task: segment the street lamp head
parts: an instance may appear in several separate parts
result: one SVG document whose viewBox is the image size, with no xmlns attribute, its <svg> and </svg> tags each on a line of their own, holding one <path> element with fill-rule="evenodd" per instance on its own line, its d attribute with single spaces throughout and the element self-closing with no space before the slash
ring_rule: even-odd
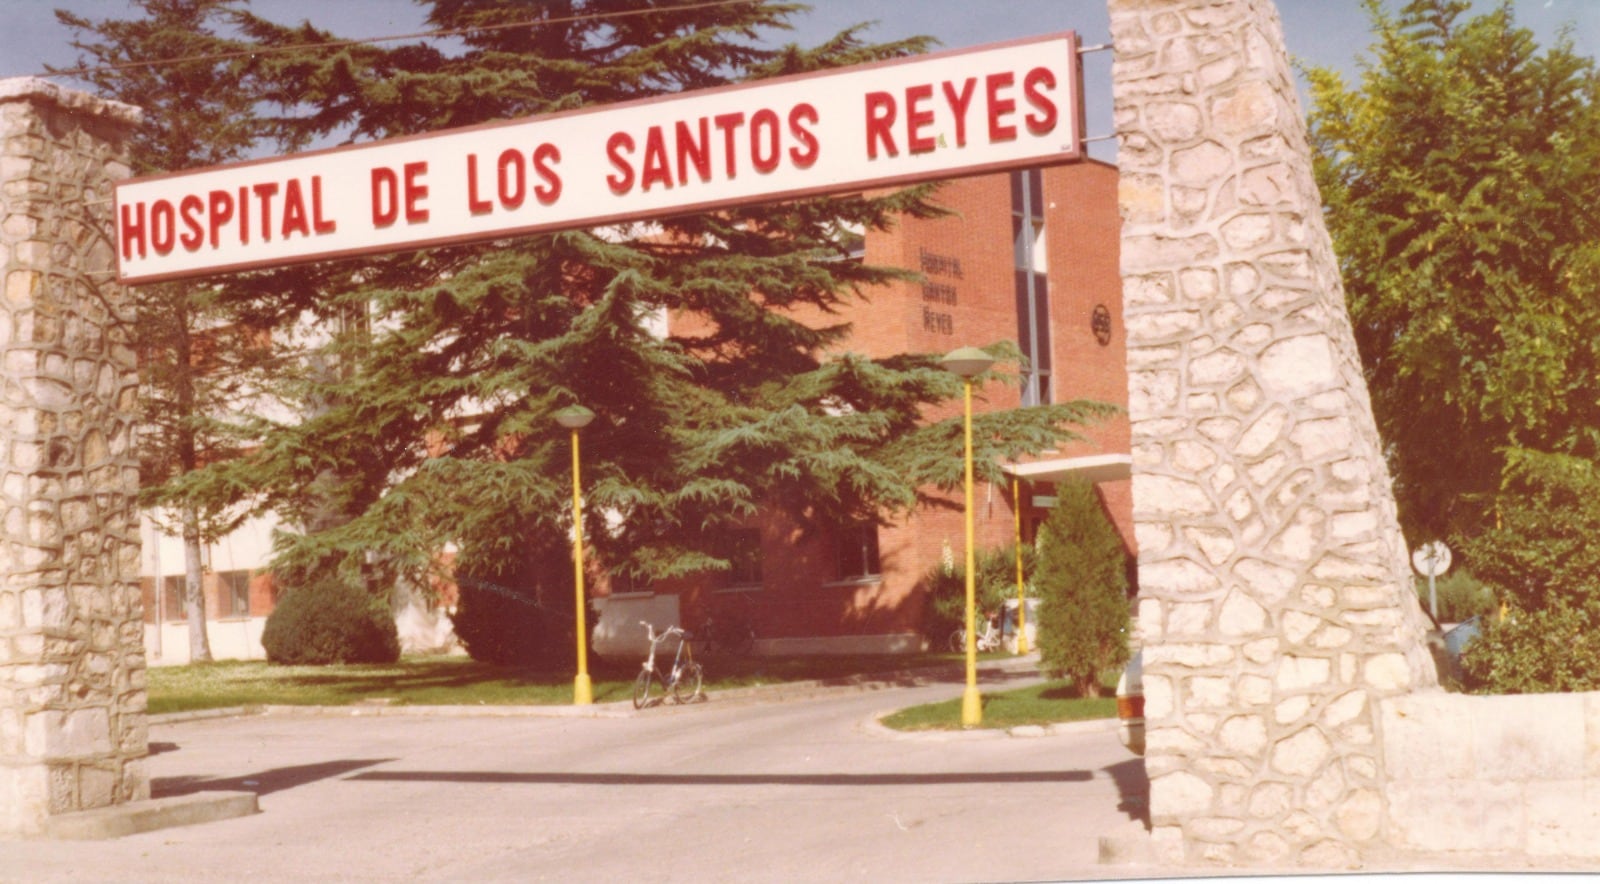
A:
<svg viewBox="0 0 1600 884">
<path fill-rule="evenodd" d="M 969 380 L 987 370 L 994 364 L 995 359 L 979 348 L 969 346 L 953 350 L 940 361 L 944 368 L 964 378 Z"/>
<path fill-rule="evenodd" d="M 595 413 L 581 405 L 573 405 L 554 412 L 553 416 L 560 425 L 568 429 L 577 430 L 584 428 L 594 419 Z"/>
</svg>

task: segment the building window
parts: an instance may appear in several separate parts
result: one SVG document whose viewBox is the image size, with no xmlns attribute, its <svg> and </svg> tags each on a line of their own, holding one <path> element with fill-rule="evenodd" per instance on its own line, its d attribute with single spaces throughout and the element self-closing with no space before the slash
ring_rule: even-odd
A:
<svg viewBox="0 0 1600 884">
<path fill-rule="evenodd" d="M 877 526 L 873 524 L 857 524 L 840 531 L 838 549 L 838 580 L 849 580 L 875 577 L 881 574 Z"/>
<path fill-rule="evenodd" d="M 1048 305 L 1049 299 L 1042 185 L 1042 173 L 1038 168 L 1011 173 L 1018 345 L 1027 361 L 1022 400 L 1024 406 L 1047 404 L 1053 401 L 1051 386 L 1051 341 Z"/>
<path fill-rule="evenodd" d="M 249 616 L 249 592 L 250 572 L 246 570 L 234 570 L 219 573 L 218 609 L 216 614 L 217 618 L 241 618 Z"/>
<path fill-rule="evenodd" d="M 760 586 L 763 582 L 761 541 L 759 529 L 738 529 L 730 532 L 726 554 L 730 564 L 727 586 Z"/>
<path fill-rule="evenodd" d="M 163 617 L 164 621 L 182 621 L 186 619 L 184 602 L 185 582 L 185 575 L 169 575 L 161 578 L 162 605 Z"/>
</svg>

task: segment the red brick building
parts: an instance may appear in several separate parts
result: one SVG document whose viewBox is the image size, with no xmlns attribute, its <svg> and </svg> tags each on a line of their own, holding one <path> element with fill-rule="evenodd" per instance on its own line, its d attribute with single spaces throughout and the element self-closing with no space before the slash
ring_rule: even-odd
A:
<svg viewBox="0 0 1600 884">
<path fill-rule="evenodd" d="M 996 382 L 976 391 L 975 410 L 1007 409 L 1041 402 L 1086 399 L 1124 405 L 1127 394 L 1121 302 L 1116 167 L 1088 161 L 1025 173 L 988 175 L 945 183 L 936 199 L 953 213 L 936 220 L 907 219 L 893 231 L 865 235 L 861 258 L 871 264 L 916 269 L 925 281 L 881 286 L 840 318 L 852 324 L 853 336 L 841 348 L 875 357 L 911 352 L 943 354 L 962 346 L 1016 340 L 1035 368 L 1025 389 Z M 732 615 L 752 622 L 764 653 L 910 651 L 920 649 L 926 601 L 921 579 L 931 569 L 964 556 L 963 516 L 959 491 L 943 506 L 927 506 L 891 527 L 845 526 L 806 536 L 776 515 L 754 523 L 731 538 L 737 546 L 734 571 L 631 591 L 600 578 L 591 584 L 601 614 L 595 632 L 595 651 L 633 657 L 643 650 L 639 622 L 700 624 L 708 615 Z M 213 654 L 220 658 L 263 656 L 259 636 L 277 598 L 266 566 L 273 522 L 250 525 L 211 547 L 204 584 Z M 1133 553 L 1128 422 L 1121 417 L 1082 429 L 1089 441 L 1012 468 L 1022 500 L 1022 535 L 1028 543 L 1048 511 L 1054 482 L 1070 475 L 1094 480 L 1108 512 Z M 146 525 L 143 568 L 148 646 L 155 662 L 187 662 L 187 638 L 181 602 L 182 554 L 177 542 Z M 1005 546 L 1017 533 L 1012 485 L 979 484 L 975 491 L 975 525 L 980 549 Z M 414 603 L 402 611 L 402 638 L 410 648 L 436 647 L 449 637 L 432 606 Z M 931 418 L 958 415 L 958 401 Z"/>
<path fill-rule="evenodd" d="M 937 220 L 908 219 L 892 232 L 866 234 L 862 258 L 868 263 L 919 270 L 925 281 L 884 285 L 839 318 L 852 323 L 853 335 L 842 349 L 877 357 L 913 352 L 942 354 L 962 346 L 1016 340 L 1034 367 L 1025 389 L 994 383 L 976 392 L 975 410 L 1006 409 L 1043 402 L 1089 399 L 1124 406 L 1127 394 L 1121 302 L 1116 167 L 1089 161 L 1023 173 L 995 174 L 948 182 L 936 198 L 953 213 Z M 925 506 L 892 527 L 844 526 L 828 534 L 803 535 L 776 515 L 750 525 L 739 538 L 734 571 L 701 581 L 626 592 L 603 588 L 596 651 L 632 655 L 642 639 L 637 621 L 698 623 L 718 612 L 750 620 L 763 652 L 877 652 L 918 650 L 926 605 L 921 577 L 951 557 L 960 562 L 964 554 L 963 514 L 958 493 L 946 506 Z M 1088 441 L 1012 469 L 1022 500 L 1022 534 L 1028 543 L 1047 512 L 1055 482 L 1072 475 L 1095 481 L 1108 513 L 1133 554 L 1128 423 L 1120 417 L 1083 429 Z M 980 483 L 975 492 L 975 528 L 980 548 L 1004 546 L 1016 535 L 1014 488 Z M 960 413 L 956 404 L 935 419 Z"/>
</svg>

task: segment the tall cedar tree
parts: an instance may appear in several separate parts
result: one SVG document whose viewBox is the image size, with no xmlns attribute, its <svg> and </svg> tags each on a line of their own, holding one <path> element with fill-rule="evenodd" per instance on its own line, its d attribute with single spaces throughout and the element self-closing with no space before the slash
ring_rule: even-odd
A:
<svg viewBox="0 0 1600 884">
<path fill-rule="evenodd" d="M 1349 89 L 1331 69 L 1310 70 L 1315 166 L 1381 433 L 1388 444 L 1403 526 L 1414 543 L 1452 536 L 1464 541 L 1490 526 L 1509 452 L 1522 449 L 1595 460 L 1600 451 L 1600 277 L 1600 82 L 1591 61 L 1575 55 L 1566 37 L 1541 53 L 1529 31 L 1515 26 L 1509 3 L 1469 20 L 1466 0 L 1414 0 L 1393 15 L 1377 0 L 1367 1 L 1377 39 L 1357 89 Z"/>
<path fill-rule="evenodd" d="M 236 324 L 213 303 L 210 286 L 169 282 L 133 289 L 137 317 L 133 327 L 139 359 L 142 426 L 139 445 L 143 507 L 184 540 L 184 606 L 192 660 L 210 660 L 201 577 L 201 546 L 232 530 L 241 514 L 235 491 L 200 488 L 188 484 L 200 466 L 233 455 L 237 445 L 225 422 L 229 412 L 251 393 L 250 377 L 269 351 L 261 331 Z M 230 162 L 246 157 L 268 134 L 268 123 L 254 117 L 251 78 L 244 61 L 195 58 L 240 50 L 242 44 L 217 33 L 228 30 L 238 12 L 239 0 L 134 0 L 140 19 L 94 21 L 60 10 L 57 19 L 74 32 L 81 70 L 73 74 L 101 95 L 141 107 L 144 119 L 131 140 L 130 159 L 136 175 Z M 140 65 L 152 59 L 194 59 L 156 65 Z"/>
<path fill-rule="evenodd" d="M 1128 556 L 1120 535 L 1106 514 L 1097 493 L 1088 483 L 1074 482 L 1059 485 L 1056 506 L 1042 525 L 1038 536 L 1034 580 L 1040 600 L 1038 638 L 1042 667 L 1069 679 L 1081 696 L 1095 697 L 1101 694 L 1100 675 L 1123 665 L 1129 660 L 1128 627 L 1130 622 Z"/>
<path fill-rule="evenodd" d="M 931 187 L 883 195 L 850 195 L 663 218 L 644 226 L 575 231 L 260 274 L 228 284 L 230 296 L 265 322 L 290 322 L 304 315 L 353 318 L 361 333 L 334 336 L 326 357 L 341 370 L 309 379 L 302 394 L 319 405 L 300 422 L 259 423 L 260 449 L 217 469 L 262 485 L 267 503 L 310 529 L 281 539 L 276 566 L 293 568 L 336 561 L 355 569 L 367 551 L 385 568 L 420 570 L 445 542 L 509 560 L 536 535 L 564 544 L 570 530 L 570 439 L 551 414 L 577 402 L 599 414 L 582 435 L 588 538 L 605 567 L 638 577 L 659 578 L 728 566 L 716 552 L 718 531 L 766 506 L 780 506 L 810 527 L 879 518 L 914 505 L 928 482 L 951 488 L 961 477 L 959 423 L 922 421 L 925 407 L 960 395 L 960 383 L 929 353 L 870 359 L 841 350 L 849 332 L 836 313 L 876 285 L 908 275 L 850 259 L 852 231 L 887 228 L 900 215 L 932 217 Z M 348 46 L 265 53 L 256 62 L 284 126 L 302 137 L 387 138 L 902 56 L 925 48 L 925 39 L 867 45 L 853 29 L 814 49 L 762 49 L 754 40 L 804 8 L 792 3 L 683 4 L 634 0 L 565 0 L 534 5 L 471 0 L 433 0 L 427 23 L 457 34 L 447 42 Z M 1071 426 L 1110 412 L 1105 406 L 1077 402 L 982 416 L 977 431 L 981 467 L 997 479 L 996 461 L 1074 439 Z M 290 48 L 333 39 L 308 25 L 289 28 L 250 18 L 244 32 L 264 45 Z M 651 331 L 667 315 L 674 319 L 670 336 Z M 1002 343 L 992 350 L 1015 361 L 1015 348 Z"/>
</svg>

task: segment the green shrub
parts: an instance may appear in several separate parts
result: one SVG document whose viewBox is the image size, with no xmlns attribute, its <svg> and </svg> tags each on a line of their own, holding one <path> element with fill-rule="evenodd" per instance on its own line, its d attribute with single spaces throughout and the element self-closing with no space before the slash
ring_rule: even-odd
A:
<svg viewBox="0 0 1600 884">
<path fill-rule="evenodd" d="M 1057 504 L 1039 531 L 1035 581 L 1041 598 L 1038 619 L 1038 644 L 1044 669 L 1054 676 L 1065 676 L 1084 697 L 1099 697 L 1102 691 L 1101 673 L 1123 666 L 1129 660 L 1128 629 L 1130 624 L 1128 556 L 1120 535 L 1104 511 L 1093 488 L 1085 483 L 1064 483 L 1057 488 Z"/>
<path fill-rule="evenodd" d="M 270 662 L 295 665 L 325 665 L 339 663 L 392 663 L 399 659 L 400 647 L 395 621 L 387 603 L 375 598 L 362 588 L 340 580 L 330 575 L 288 587 L 268 619 L 261 639 Z"/>
<path fill-rule="evenodd" d="M 1437 620 L 1441 623 L 1458 623 L 1476 615 L 1481 616 L 1491 614 L 1498 609 L 1493 589 L 1459 566 L 1445 575 L 1436 577 L 1434 591 L 1438 606 Z M 1429 610 L 1429 592 L 1426 577 L 1414 581 L 1419 600 L 1424 610 Z"/>
<path fill-rule="evenodd" d="M 1467 646 L 1462 663 L 1469 689 L 1495 693 L 1595 690 L 1600 683 L 1600 542 L 1600 465 L 1586 458 L 1512 449 L 1493 508 L 1494 523 L 1457 541 L 1475 576 L 1483 580 L 1509 608 L 1504 622 L 1496 616 L 1483 618 L 1482 633 Z"/>
<path fill-rule="evenodd" d="M 456 636 L 473 659 L 484 662 L 551 669 L 574 666 L 575 588 L 570 551 L 548 545 L 507 552 L 463 551 L 455 572 L 460 595 L 452 619 Z"/>
<path fill-rule="evenodd" d="M 952 632 L 964 626 L 965 612 L 965 564 L 951 556 L 949 561 L 925 573 L 920 581 L 928 593 L 924 619 L 924 632 L 935 650 L 944 650 L 946 641 Z M 1007 600 L 1017 597 L 1016 545 L 975 551 L 975 602 L 978 632 L 983 632 L 983 613 L 998 613 Z M 1034 554 L 1031 548 L 1023 547 L 1024 584 L 1032 596 L 1032 588 L 1029 580 L 1034 564 Z"/>
<path fill-rule="evenodd" d="M 1480 619 L 1482 632 L 1467 645 L 1461 662 L 1469 689 L 1499 693 L 1579 692 L 1600 690 L 1600 610 L 1595 606 L 1577 607 L 1561 602 L 1541 611 L 1512 611 L 1503 621 L 1494 616 Z"/>
</svg>

